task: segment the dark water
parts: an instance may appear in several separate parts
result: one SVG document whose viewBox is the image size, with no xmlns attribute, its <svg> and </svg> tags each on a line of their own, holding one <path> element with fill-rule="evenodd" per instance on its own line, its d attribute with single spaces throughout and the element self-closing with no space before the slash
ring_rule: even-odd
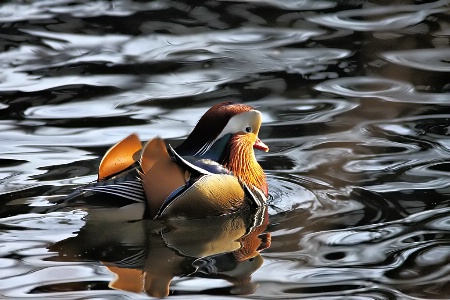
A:
<svg viewBox="0 0 450 300">
<path fill-rule="evenodd" d="M 167 282 L 172 278 L 170 297 L 198 299 L 213 298 L 300 299 L 450 299 L 450 1 L 289 1 L 119 1 L 3 1 L 0 7 L 0 296 L 13 298 L 94 299 L 139 299 L 149 297 L 139 289 L 141 271 Z M 185 138 L 205 109 L 226 99 L 257 106 L 265 119 L 259 136 L 272 150 L 257 155 L 268 176 L 271 196 L 268 219 L 237 215 L 201 225 L 194 222 L 165 224 L 155 222 L 109 223 L 89 218 L 83 210 L 49 211 L 51 201 L 96 178 L 96 167 L 107 148 L 133 131 L 145 141 L 159 134 L 174 144 Z M 130 270 L 135 276 L 138 288 L 113 288 L 113 267 Z M 261 242 L 260 254 L 239 262 L 238 239 Z M 272 236 L 270 248 L 262 234 Z"/>
</svg>

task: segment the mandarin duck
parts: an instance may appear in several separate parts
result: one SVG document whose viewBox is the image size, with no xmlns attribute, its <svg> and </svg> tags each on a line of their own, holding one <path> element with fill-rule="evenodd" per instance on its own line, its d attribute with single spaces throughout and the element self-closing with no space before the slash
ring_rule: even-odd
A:
<svg viewBox="0 0 450 300">
<path fill-rule="evenodd" d="M 183 143 L 174 149 L 158 137 L 147 142 L 143 147 L 136 134 L 132 134 L 116 144 L 107 151 L 100 163 L 97 182 L 82 188 L 83 192 L 105 193 L 132 200 L 133 204 L 127 205 L 124 209 L 135 209 L 137 204 L 144 213 L 143 218 L 182 216 L 190 218 L 200 218 L 225 214 L 247 207 L 264 205 L 268 196 L 268 188 L 264 172 L 256 160 L 254 149 L 268 151 L 268 147 L 257 137 L 262 121 L 261 113 L 248 105 L 225 102 L 213 106 L 202 116 L 192 132 Z M 78 196 L 79 192 L 69 197 L 69 201 Z"/>
</svg>

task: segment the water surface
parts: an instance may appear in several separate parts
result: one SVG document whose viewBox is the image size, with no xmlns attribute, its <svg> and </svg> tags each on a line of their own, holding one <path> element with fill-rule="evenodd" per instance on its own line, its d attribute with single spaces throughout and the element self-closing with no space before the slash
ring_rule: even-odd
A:
<svg viewBox="0 0 450 300">
<path fill-rule="evenodd" d="M 101 298 L 106 299 L 144 299 L 149 297 L 138 285 L 126 287 L 114 280 L 114 272 L 126 269 L 130 278 L 141 280 L 142 271 L 170 284 L 170 297 L 184 299 L 212 298 L 297 299 L 448 299 L 450 295 L 450 46 L 450 1 L 398 1 L 388 4 L 384 1 L 128 1 L 3 1 L 0 11 L 0 296 L 17 299 L 43 297 L 57 299 Z M 95 180 L 99 161 L 107 148 L 134 131 L 144 141 L 158 135 L 175 144 L 184 139 L 204 112 L 215 103 L 228 100 L 249 104 L 262 111 L 264 122 L 259 136 L 271 149 L 270 153 L 256 153 L 268 177 L 270 193 L 269 208 L 256 216 L 238 215 L 204 224 L 193 222 L 164 224 L 152 221 L 105 223 L 80 210 L 51 211 L 51 201 L 68 194 L 75 188 Z M 239 248 L 247 242 L 262 242 L 249 259 Z M 265 239 L 271 233 L 270 248 Z"/>
</svg>

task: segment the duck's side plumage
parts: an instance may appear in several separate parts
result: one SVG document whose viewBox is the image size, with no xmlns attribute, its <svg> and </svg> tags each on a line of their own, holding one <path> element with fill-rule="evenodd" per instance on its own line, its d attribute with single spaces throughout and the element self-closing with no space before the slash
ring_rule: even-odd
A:
<svg viewBox="0 0 450 300">
<path fill-rule="evenodd" d="M 255 199 L 253 194 L 242 180 L 217 163 L 208 160 L 200 159 L 196 162 L 192 160 L 189 162 L 182 158 L 172 148 L 173 154 L 172 158 L 168 153 L 162 139 L 156 138 L 147 143 L 142 152 L 141 165 L 142 171 L 140 175 L 147 199 L 151 218 L 160 217 L 183 216 L 190 218 L 201 218 L 207 216 L 215 216 L 234 212 L 246 206 L 258 205 L 260 201 Z M 204 169 L 203 165 L 217 165 L 217 168 Z"/>
<path fill-rule="evenodd" d="M 243 207 L 246 200 L 246 195 L 242 185 L 237 178 L 231 175 L 219 174 L 203 175 L 194 182 L 185 186 L 180 194 L 165 205 L 163 205 L 156 216 L 159 217 L 164 216 L 168 217 L 175 216 L 184 216 L 190 218 L 203 218 L 209 216 L 217 216 L 222 214 L 226 214 L 234 212 Z"/>
</svg>

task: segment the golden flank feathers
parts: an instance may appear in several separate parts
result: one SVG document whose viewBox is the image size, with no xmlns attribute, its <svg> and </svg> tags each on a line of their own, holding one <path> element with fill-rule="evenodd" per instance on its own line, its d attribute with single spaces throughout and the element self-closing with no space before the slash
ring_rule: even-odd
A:
<svg viewBox="0 0 450 300">
<path fill-rule="evenodd" d="M 127 137 L 116 144 L 107 151 L 100 163 L 99 169 L 98 180 L 100 181 L 105 179 L 125 170 L 136 162 L 138 154 L 142 147 L 141 143 L 137 135 L 133 133 Z"/>
<path fill-rule="evenodd" d="M 206 216 L 215 216 L 223 214 L 227 214 L 236 211 L 241 208 L 246 204 L 246 195 L 240 182 L 235 176 L 222 174 L 214 174 L 210 175 L 204 175 L 166 207 L 162 210 L 161 215 L 172 216 L 185 216 L 189 218 L 203 218 Z"/>
</svg>

